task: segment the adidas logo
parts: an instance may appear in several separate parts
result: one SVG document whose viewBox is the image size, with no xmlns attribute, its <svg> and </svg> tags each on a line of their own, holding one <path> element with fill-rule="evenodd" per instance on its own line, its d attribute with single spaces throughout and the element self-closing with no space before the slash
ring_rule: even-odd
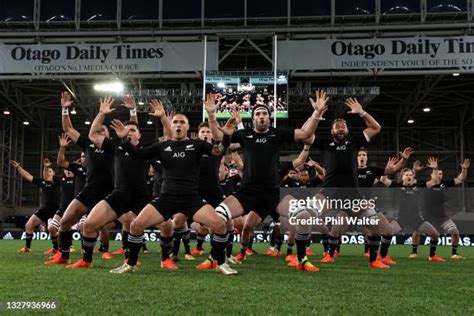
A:
<svg viewBox="0 0 474 316">
<path fill-rule="evenodd" d="M 169 146 L 165 148 L 164 151 L 168 151 L 166 152 L 172 151 L 171 147 Z"/>
<path fill-rule="evenodd" d="M 11 233 L 12 232 L 8 232 L 3 236 L 3 240 L 13 240 L 14 238 Z"/>
</svg>

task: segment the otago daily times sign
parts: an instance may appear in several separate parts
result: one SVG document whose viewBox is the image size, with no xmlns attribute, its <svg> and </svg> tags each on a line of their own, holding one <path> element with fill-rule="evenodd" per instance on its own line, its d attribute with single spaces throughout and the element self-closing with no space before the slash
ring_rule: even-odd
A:
<svg viewBox="0 0 474 316">
<path fill-rule="evenodd" d="M 60 73 L 94 73 L 127 72 L 189 71 L 203 70 L 204 42 L 155 42 L 149 43 L 65 44 L 36 44 L 32 45 L 18 44 L 0 44 L 0 73 L 22 73 L 37 74 Z M 217 70 L 217 42 L 207 42 L 207 70 Z"/>
<path fill-rule="evenodd" d="M 429 68 L 438 69 L 469 67 L 474 67 L 474 37 L 464 36 L 466 37 L 428 37 L 394 38 L 350 39 L 283 41 L 278 41 L 278 68 L 292 70 L 317 69 L 348 70 L 371 69 L 425 69 Z"/>
</svg>

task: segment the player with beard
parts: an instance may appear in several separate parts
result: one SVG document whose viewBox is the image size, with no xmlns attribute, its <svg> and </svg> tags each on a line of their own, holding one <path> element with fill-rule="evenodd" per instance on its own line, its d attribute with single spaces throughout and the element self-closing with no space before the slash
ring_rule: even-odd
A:
<svg viewBox="0 0 474 316">
<path fill-rule="evenodd" d="M 454 260 L 466 259 L 457 253 L 457 249 L 459 245 L 460 238 L 460 234 L 456 224 L 453 221 L 445 212 L 446 189 L 455 187 L 463 184 L 467 176 L 467 172 L 470 166 L 470 160 L 465 158 L 461 166 L 461 172 L 457 177 L 451 180 L 443 180 L 443 171 L 439 169 L 437 171 L 437 180 L 432 173 L 431 178 L 432 181 L 439 181 L 440 183 L 430 188 L 423 191 L 423 201 L 424 205 L 422 215 L 423 213 L 424 218 L 435 226 L 441 228 L 445 234 L 451 235 L 451 244 L 452 248 L 451 259 Z M 420 241 L 420 232 L 414 231 L 412 238 L 412 244 L 413 250 L 411 256 L 412 259 L 417 256 L 417 248 Z"/>
<path fill-rule="evenodd" d="M 109 139 L 99 133 L 101 127 L 106 115 L 116 110 L 112 106 L 114 99 L 110 97 L 106 97 L 100 101 L 100 110 L 93 122 L 89 134 L 89 138 L 96 146 L 114 157 L 114 187 L 113 191 L 97 204 L 91 211 L 84 224 L 83 231 L 83 241 L 84 254 L 82 259 L 73 264 L 67 266 L 67 268 L 87 268 L 91 267 L 93 250 L 97 237 L 97 231 L 101 228 L 119 218 L 122 223 L 123 229 L 128 232 L 129 228 L 126 223 L 132 219 L 143 207 L 152 196 L 147 195 L 146 188 L 147 177 L 149 168 L 149 163 L 132 159 L 129 154 L 122 145 L 122 141 L 118 139 Z M 140 141 L 141 137 L 137 123 L 133 121 L 126 121 L 124 130 L 131 143 L 139 148 L 143 146 Z M 154 109 L 159 108 L 162 110 L 161 104 L 156 100 L 152 100 L 149 105 Z M 130 97 L 125 97 L 125 104 L 132 104 L 134 109 L 135 102 L 134 99 Z M 164 125 L 169 121 L 165 118 L 161 121 Z M 112 125 L 114 128 L 117 120 L 112 120 Z M 150 113 L 155 116 L 158 114 Z"/>
<path fill-rule="evenodd" d="M 338 198 L 343 200 L 348 199 L 353 200 L 361 198 L 357 176 L 357 155 L 359 148 L 365 146 L 380 132 L 381 128 L 379 124 L 370 114 L 365 111 L 357 99 L 349 98 L 345 101 L 345 105 L 350 109 L 349 114 L 358 114 L 365 123 L 367 127 L 362 132 L 355 135 L 349 135 L 349 130 L 346 121 L 342 119 L 335 119 L 331 126 L 331 135 L 328 139 L 316 138 L 312 145 L 320 151 L 324 158 L 324 163 L 327 172 L 323 185 L 324 188 L 322 192 L 324 196 L 328 196 L 332 199 Z M 390 267 L 377 260 L 377 251 L 380 244 L 380 227 L 369 227 L 368 235 L 370 252 L 369 267 L 376 268 L 386 268 Z M 322 263 L 334 262 L 334 255 L 340 236 L 346 225 L 333 225 L 328 236 L 329 250 L 321 261 Z M 366 209 L 359 213 L 353 214 L 352 210 L 338 210 L 337 218 L 341 219 L 346 218 L 349 214 L 371 218 L 378 217 L 374 209 Z"/>
<path fill-rule="evenodd" d="M 213 232 L 211 255 L 216 261 L 216 269 L 227 276 L 238 273 L 229 267 L 225 261 L 225 247 L 227 243 L 227 236 L 225 223 L 210 205 L 204 202 L 198 193 L 198 183 L 199 161 L 204 154 L 216 156 L 222 156 L 224 145 L 212 145 L 201 140 L 188 139 L 187 134 L 189 127 L 188 118 L 181 114 L 176 114 L 172 121 L 172 139 L 167 141 L 143 148 L 136 148 L 130 141 L 126 141 L 122 144 L 131 157 L 139 159 L 160 159 L 163 170 L 163 184 L 160 197 L 151 201 L 131 223 L 131 232 L 129 240 L 130 252 L 129 262 L 111 272 L 120 273 L 135 272 L 140 249 L 143 238 L 143 231 L 147 226 L 160 224 L 176 214 L 181 213 L 197 222 L 210 228 Z M 235 127 L 237 113 L 233 113 L 233 117 L 228 122 L 223 132 L 231 135 Z M 127 137 L 124 127 L 117 123 L 114 127 L 119 137 L 123 139 Z"/>
<path fill-rule="evenodd" d="M 23 179 L 34 184 L 40 188 L 41 196 L 40 203 L 41 201 L 40 207 L 28 220 L 25 226 L 25 232 L 26 236 L 25 243 L 25 247 L 18 250 L 21 253 L 27 253 L 31 252 L 31 245 L 33 237 L 33 233 L 35 228 L 43 223 L 47 224 L 49 218 L 53 217 L 54 214 L 59 208 L 58 202 L 60 198 L 60 181 L 59 177 L 55 176 L 54 170 L 51 167 L 51 163 L 47 157 L 43 161 L 43 178 L 38 178 L 33 176 L 27 171 L 21 167 L 20 163 L 13 160 L 9 163 L 16 169 Z M 54 246 L 54 240 L 53 242 L 53 248 Z"/>
<path fill-rule="evenodd" d="M 318 106 L 308 120 L 301 129 L 278 128 L 270 127 L 270 110 L 265 105 L 258 105 L 254 107 L 252 113 L 253 127 L 236 131 L 233 133 L 231 142 L 240 144 L 244 158 L 244 169 L 241 188 L 234 194 L 226 198 L 216 209 L 219 216 L 227 222 L 233 218 L 248 214 L 242 234 L 241 251 L 240 255 L 244 258 L 251 234 L 257 225 L 268 215 L 275 210 L 279 202 L 279 181 L 278 168 L 280 153 L 279 148 L 282 143 L 303 142 L 312 137 L 320 119 L 324 113 L 328 99 L 325 92 L 317 92 L 317 102 Z M 215 117 L 215 109 L 212 102 L 206 102 L 206 110 L 208 114 L 208 119 L 214 140 L 221 141 L 223 136 Z M 301 259 L 301 270 L 316 268 L 309 261 Z M 215 95 L 208 95 L 208 98 L 215 98 Z"/>
<path fill-rule="evenodd" d="M 408 168 L 402 169 L 400 173 L 400 183 L 390 180 L 385 177 L 381 177 L 381 181 L 385 186 L 397 188 L 397 195 L 399 212 L 397 221 L 402 229 L 429 235 L 431 239 L 430 242 L 430 252 L 429 261 L 440 262 L 444 262 L 444 259 L 436 255 L 436 250 L 440 234 L 434 226 L 422 216 L 419 209 L 420 205 L 421 192 L 422 188 L 430 188 L 439 184 L 440 180 L 438 176 L 437 167 L 438 169 L 437 160 L 431 156 L 428 160 L 428 167 L 432 169 L 432 178 L 428 181 L 418 181 L 413 170 Z"/>
</svg>

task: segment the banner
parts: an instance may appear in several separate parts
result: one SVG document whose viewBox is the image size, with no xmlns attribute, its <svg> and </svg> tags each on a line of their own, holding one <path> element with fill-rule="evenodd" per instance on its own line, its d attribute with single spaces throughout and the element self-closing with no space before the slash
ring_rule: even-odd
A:
<svg viewBox="0 0 474 316">
<path fill-rule="evenodd" d="M 15 231 L 4 230 L 0 229 L 0 240 L 24 240 L 26 237 L 25 233 L 17 230 Z M 347 244 L 364 245 L 364 235 L 360 234 L 345 234 L 341 236 L 341 244 Z M 391 244 L 396 245 L 411 245 L 412 241 L 411 234 L 398 234 L 392 237 Z M 266 231 L 256 230 L 254 237 L 254 241 L 268 243 L 271 236 L 270 231 Z M 474 235 L 470 234 L 461 234 L 459 244 L 462 246 L 474 247 Z M 159 231 L 154 230 L 144 231 L 144 242 L 155 242 L 159 241 Z M 438 245 L 443 246 L 447 246 L 451 245 L 452 238 L 450 236 L 442 235 L 439 239 Z M 34 232 L 33 239 L 36 240 L 50 240 L 50 235 L 45 232 Z M 110 240 L 121 241 L 122 237 L 121 233 L 117 231 L 110 231 Z M 319 234 L 312 234 L 312 241 L 316 243 L 320 243 L 321 239 Z M 76 241 L 80 240 L 80 232 L 73 232 L 73 240 Z M 430 244 L 430 238 L 426 237 L 421 244 L 426 245 Z M 234 235 L 234 242 L 240 242 L 240 235 Z M 192 241 L 196 239 L 196 234 L 192 231 L 191 236 Z M 287 241 L 289 235 L 284 235 L 284 240 Z M 206 238 L 206 242 L 210 242 L 209 234 Z"/>
<path fill-rule="evenodd" d="M 294 40 L 278 42 L 278 68 L 284 70 L 350 70 L 373 69 L 404 69 L 408 70 L 423 69 L 448 69 L 474 66 L 474 37 L 469 36 L 461 37 L 429 37 L 395 38 L 347 39 L 315 40 Z"/>
<path fill-rule="evenodd" d="M 164 71 L 176 72 L 183 71 L 198 71 L 203 70 L 203 64 L 204 42 L 155 42 L 149 43 L 65 44 L 37 44 L 33 45 L 17 44 L 6 44 L 0 43 L 0 73 L 20 74 L 81 73 L 159 72 Z M 216 42 L 207 42 L 207 70 L 217 70 L 218 64 L 218 47 Z"/>
</svg>

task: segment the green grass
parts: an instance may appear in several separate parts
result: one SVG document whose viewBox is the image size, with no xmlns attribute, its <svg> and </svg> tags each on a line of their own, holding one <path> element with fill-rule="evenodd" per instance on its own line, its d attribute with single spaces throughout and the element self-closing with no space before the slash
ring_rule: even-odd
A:
<svg viewBox="0 0 474 316">
<path fill-rule="evenodd" d="M 238 269 L 239 275 L 230 277 L 217 274 L 213 271 L 199 271 L 194 268 L 195 262 L 181 261 L 179 271 L 164 271 L 159 268 L 160 256 L 157 243 L 147 243 L 153 253 L 140 256 L 143 264 L 136 274 L 115 275 L 107 272 L 123 263 L 119 257 L 109 261 L 102 260 L 96 254 L 93 269 L 69 270 L 61 266 L 44 266 L 45 257 L 42 253 L 51 245 L 46 241 L 33 241 L 33 252 L 22 255 L 15 250 L 23 246 L 23 241 L 1 241 L 0 243 L 0 301 L 4 307 L 6 301 L 57 301 L 59 306 L 56 312 L 69 315 L 92 314 L 124 315 L 175 314 L 254 314 L 306 314 L 345 315 L 376 314 L 400 315 L 423 314 L 437 315 L 474 313 L 474 304 L 472 300 L 474 248 L 460 246 L 460 252 L 469 258 L 462 261 L 448 261 L 444 263 L 427 262 L 428 246 L 419 246 L 419 259 L 408 259 L 410 246 L 391 246 L 391 253 L 398 264 L 387 270 L 375 270 L 367 268 L 367 258 L 362 257 L 362 246 L 342 245 L 342 254 L 334 264 L 317 264 L 322 270 L 317 273 L 303 273 L 285 265 L 284 258 L 273 258 L 262 255 L 250 256 Z M 441 246 L 437 253 L 446 259 L 450 253 L 450 247 Z M 256 250 L 262 252 L 267 248 L 267 244 L 256 244 Z M 313 244 L 311 248 L 320 254 L 322 246 Z M 72 254 L 73 261 L 79 258 L 80 254 Z M 115 249 L 120 245 L 114 241 L 111 249 Z"/>
</svg>

